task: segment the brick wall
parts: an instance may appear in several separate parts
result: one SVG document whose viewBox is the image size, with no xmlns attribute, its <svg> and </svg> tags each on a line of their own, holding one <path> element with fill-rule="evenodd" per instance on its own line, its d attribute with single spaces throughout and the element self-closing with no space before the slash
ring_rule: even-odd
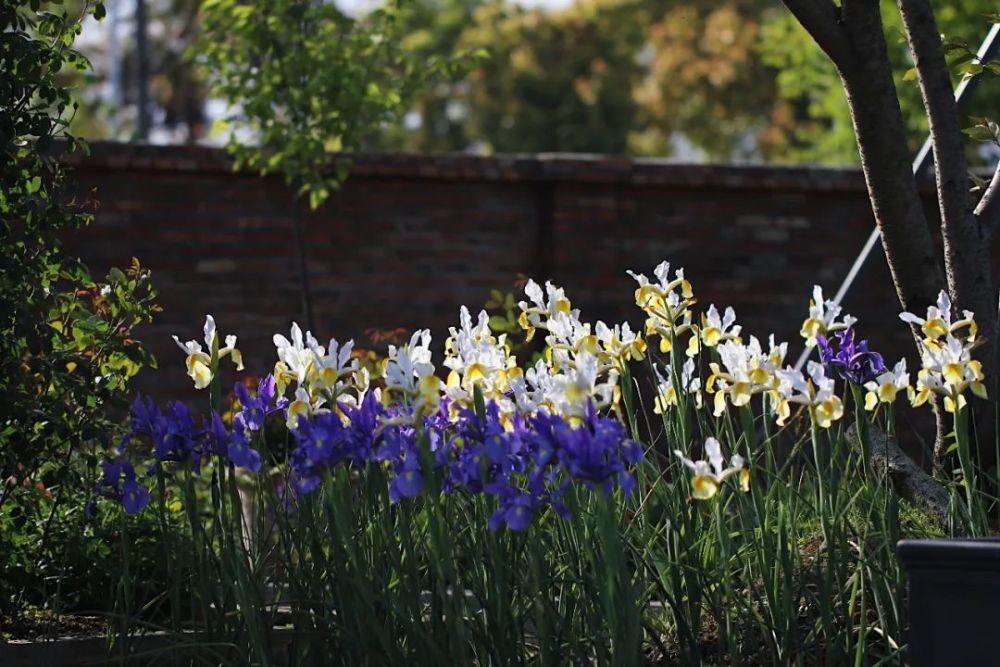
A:
<svg viewBox="0 0 1000 667">
<path fill-rule="evenodd" d="M 832 295 L 873 225 L 863 180 L 856 170 L 699 166 L 603 157 L 549 155 L 484 158 L 468 156 L 361 155 L 345 187 L 318 212 L 304 215 L 305 251 L 318 337 L 352 338 L 366 345 L 368 329 L 431 327 L 442 340 L 461 303 L 478 308 L 491 288 L 512 289 L 519 273 L 560 282 L 588 318 L 641 323 L 626 268 L 648 272 L 663 258 L 686 268 L 701 302 L 733 305 L 746 331 L 760 335 L 772 331 L 792 342 L 793 357 L 800 351 L 798 332 L 812 284 L 819 283 Z M 162 394 L 185 395 L 188 384 L 169 334 L 198 338 L 204 313 L 213 313 L 225 333 L 238 333 L 250 371 L 263 374 L 274 361 L 271 334 L 286 331 L 292 320 L 303 321 L 290 192 L 279 179 L 232 172 L 225 154 L 214 149 L 95 144 L 89 157 L 71 159 L 81 196 L 92 191 L 100 202 L 93 225 L 65 242 L 98 273 L 137 255 L 152 271 L 164 313 L 141 335 L 169 371 L 141 379 L 141 387 Z M 907 332 L 896 319 L 898 307 L 881 250 L 868 263 L 846 305 L 861 320 L 862 332 L 880 345 L 910 352 Z"/>
</svg>

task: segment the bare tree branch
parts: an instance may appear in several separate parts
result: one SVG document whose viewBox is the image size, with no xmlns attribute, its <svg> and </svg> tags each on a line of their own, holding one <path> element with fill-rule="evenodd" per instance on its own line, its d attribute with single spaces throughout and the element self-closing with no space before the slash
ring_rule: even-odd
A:
<svg viewBox="0 0 1000 667">
<path fill-rule="evenodd" d="M 849 66 L 851 62 L 851 55 L 848 41 L 840 25 L 839 8 L 829 0 L 783 0 L 785 5 L 839 69 Z"/>
<path fill-rule="evenodd" d="M 999 162 L 991 180 L 975 209 L 974 213 L 981 226 L 983 226 L 991 234 L 995 232 L 998 225 L 1000 225 L 1000 164 Z"/>
<path fill-rule="evenodd" d="M 866 427 L 868 438 L 868 457 L 877 475 L 888 478 L 899 495 L 919 508 L 928 516 L 941 525 L 947 525 L 950 512 L 950 497 L 946 487 L 926 473 L 916 462 L 902 451 L 894 440 L 890 439 L 883 431 L 869 422 Z M 853 424 L 848 427 L 846 435 L 848 440 L 855 449 L 860 452 L 864 451 L 865 446 L 858 434 L 856 426 Z"/>
</svg>

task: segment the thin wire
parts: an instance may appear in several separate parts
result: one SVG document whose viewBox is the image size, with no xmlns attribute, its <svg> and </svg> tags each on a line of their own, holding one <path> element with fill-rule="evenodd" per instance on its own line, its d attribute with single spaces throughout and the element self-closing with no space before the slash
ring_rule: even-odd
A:
<svg viewBox="0 0 1000 667">
<path fill-rule="evenodd" d="M 835 305 L 839 306 L 856 279 L 861 269 L 880 239 L 879 228 L 875 226 L 832 300 Z M 978 62 L 983 63 L 991 60 L 1000 44 L 1000 23 L 994 23 L 975 56 Z M 928 135 L 912 164 L 913 174 L 918 178 L 932 162 L 932 136 Z M 960 104 L 967 95 L 971 94 L 978 82 L 978 78 L 963 78 L 955 91 L 956 103 Z M 815 348 L 806 347 L 800 355 L 795 365 L 795 370 L 801 370 Z"/>
</svg>

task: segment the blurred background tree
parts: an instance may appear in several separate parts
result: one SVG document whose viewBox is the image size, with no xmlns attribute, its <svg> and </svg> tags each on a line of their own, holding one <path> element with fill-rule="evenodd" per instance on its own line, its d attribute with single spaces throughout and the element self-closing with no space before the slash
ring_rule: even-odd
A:
<svg viewBox="0 0 1000 667">
<path fill-rule="evenodd" d="M 633 131 L 629 147 L 637 154 L 670 155 L 679 142 L 689 143 L 702 157 L 712 160 L 768 159 L 774 157 L 771 127 L 787 113 L 788 104 L 775 98 L 777 73 L 763 62 L 755 50 L 765 23 L 776 18 L 777 6 L 772 0 L 689 0 L 685 2 L 646 0 L 639 18 L 646 28 L 641 51 L 645 67 L 644 78 L 634 90 L 634 97 L 643 124 Z"/>
<path fill-rule="evenodd" d="M 362 138 L 362 148 L 423 151 L 521 152 L 568 151 L 656 156 L 699 161 L 762 161 L 785 163 L 854 164 L 858 159 L 842 89 L 835 69 L 777 0 L 534 0 L 529 8 L 507 0 L 409 0 L 398 13 L 399 46 L 419 63 L 477 54 L 476 66 L 436 77 L 417 90 L 402 115 Z M 207 93 L 208 83 L 182 54 L 203 32 L 202 0 L 144 0 L 148 15 L 149 84 L 154 142 L 222 141 L 206 137 L 204 129 L 227 113 L 226 101 Z M 109 17 L 117 21 L 117 65 L 112 65 L 109 32 L 87 39 L 84 51 L 94 59 L 97 73 L 78 93 L 87 103 L 75 123 L 97 121 L 87 136 L 133 137 L 136 98 L 135 0 L 109 0 Z M 915 81 L 905 78 L 912 65 L 892 0 L 884 0 L 886 27 L 909 135 L 915 150 L 927 130 Z M 996 9 L 993 0 L 968 0 L 939 8 L 939 26 L 948 37 L 966 40 L 974 49 L 986 32 L 985 14 Z M 978 90 L 965 115 L 983 115 L 1000 103 L 1000 84 L 989 80 Z M 383 5 L 379 1 L 344 0 L 323 3 L 360 18 Z M 116 71 L 121 84 L 117 101 L 109 97 Z"/>
<path fill-rule="evenodd" d="M 630 0 L 585 0 L 559 11 L 526 10 L 496 2 L 479 8 L 460 39 L 461 46 L 486 50 L 490 56 L 468 75 L 467 131 L 470 139 L 486 151 L 511 152 L 557 151 L 601 153 L 626 153 L 628 135 L 637 111 L 631 94 L 641 72 L 635 47 L 641 43 L 641 30 L 637 18 L 637 3 Z"/>
<path fill-rule="evenodd" d="M 136 12 L 138 0 L 112 0 L 107 3 L 107 15 L 103 21 L 86 20 L 78 45 L 94 65 L 93 69 L 76 77 L 80 80 L 74 82 L 80 107 L 74 120 L 73 130 L 79 135 L 95 138 L 152 140 L 157 143 L 191 143 L 204 140 L 208 132 L 209 100 L 207 84 L 186 52 L 200 33 L 200 0 L 142 0 L 146 38 L 144 51 L 138 48 L 138 33 L 142 28 Z M 139 127 L 140 68 L 147 70 L 145 107 L 149 127 L 144 137 Z"/>
</svg>

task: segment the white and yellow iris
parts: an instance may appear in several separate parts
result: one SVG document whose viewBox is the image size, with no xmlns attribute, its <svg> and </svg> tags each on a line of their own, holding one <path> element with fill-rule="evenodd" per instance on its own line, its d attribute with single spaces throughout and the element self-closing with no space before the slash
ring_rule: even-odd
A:
<svg viewBox="0 0 1000 667">
<path fill-rule="evenodd" d="M 561 313 L 567 315 L 574 314 L 578 316 L 579 312 L 572 309 L 571 302 L 566 296 L 564 290 L 554 285 L 550 282 L 546 282 L 544 294 L 541 287 L 531 279 L 525 286 L 525 291 L 528 301 L 521 301 L 518 305 L 521 311 L 519 318 L 519 324 L 526 332 L 526 340 L 531 341 L 537 328 L 546 328 L 546 321 Z"/>
<path fill-rule="evenodd" d="M 787 350 L 787 344 L 776 345 L 772 335 L 769 349 L 765 354 L 757 337 L 751 336 L 748 343 L 744 345 L 734 340 L 727 341 L 717 347 L 722 364 L 714 362 L 708 364 L 712 372 L 706 382 L 706 391 L 714 396 L 714 416 L 721 416 L 726 408 L 727 402 L 735 407 L 747 406 L 754 394 L 775 390 L 778 383 L 775 374 L 783 361 Z"/>
<path fill-rule="evenodd" d="M 727 468 L 721 450 L 721 444 L 713 437 L 707 437 L 704 448 L 707 460 L 692 460 L 688 458 L 678 449 L 673 452 L 693 474 L 691 479 L 692 497 L 699 500 L 708 500 L 715 496 L 726 479 L 733 476 L 738 476 L 740 489 L 745 492 L 749 491 L 750 476 L 743 458 L 734 454 L 731 458 Z"/>
<path fill-rule="evenodd" d="M 872 381 L 867 382 L 864 386 L 867 391 L 865 397 L 865 409 L 869 411 L 875 410 L 879 404 L 890 404 L 894 403 L 899 392 L 910 390 L 910 376 L 906 369 L 906 360 L 902 358 L 893 369 L 882 374 Z"/>
<path fill-rule="evenodd" d="M 740 325 L 735 324 L 736 316 L 733 307 L 727 307 L 721 316 L 713 303 L 702 316 L 700 326 L 693 327 L 693 334 L 689 340 L 686 354 L 691 358 L 700 353 L 702 347 L 713 348 L 726 341 L 741 342 L 740 334 L 742 329 Z"/>
<path fill-rule="evenodd" d="M 987 394 L 981 362 L 972 358 L 971 352 L 980 342 L 966 338 L 964 342 L 950 333 L 946 333 L 943 339 L 925 339 L 922 343 L 922 367 L 917 376 L 916 387 L 910 389 L 910 398 L 912 406 L 919 406 L 925 403 L 935 394 L 943 397 L 943 405 L 947 412 L 956 413 L 966 406 L 967 402 L 964 394 L 967 390 L 986 400 Z"/>
<path fill-rule="evenodd" d="M 620 369 L 629 361 L 641 361 L 645 358 L 646 344 L 641 335 L 631 330 L 630 325 L 626 322 L 609 327 L 602 321 L 598 321 L 595 328 L 596 338 L 600 345 L 599 353 L 602 363 L 608 363 Z"/>
<path fill-rule="evenodd" d="M 802 325 L 800 333 L 805 340 L 806 347 L 814 347 L 817 343 L 817 336 L 824 335 L 848 328 L 858 321 L 849 315 L 845 315 L 841 321 L 836 320 L 842 311 L 841 306 L 832 300 L 824 300 L 822 288 L 816 284 L 813 288 L 813 294 L 810 300 L 809 315 Z"/>
<path fill-rule="evenodd" d="M 677 406 L 679 402 L 678 386 L 675 386 L 674 373 L 668 368 L 661 372 L 660 367 L 654 364 L 653 368 L 657 381 L 657 393 L 654 399 L 654 414 L 664 414 L 668 408 Z M 694 359 L 687 359 L 681 369 L 678 385 L 682 392 L 693 396 L 696 408 L 702 407 L 701 379 L 695 375 L 696 370 Z"/>
<path fill-rule="evenodd" d="M 443 383 L 435 374 L 435 368 L 431 361 L 432 356 L 430 351 L 431 337 L 430 331 L 425 329 L 414 332 L 408 343 L 400 347 L 389 345 L 385 368 L 385 384 L 386 392 L 383 396 L 387 401 L 391 393 L 401 394 L 412 406 L 415 419 L 430 413 L 439 408 Z"/>
<path fill-rule="evenodd" d="M 218 334 L 214 319 L 211 315 L 207 315 L 203 330 L 206 349 L 202 348 L 201 344 L 194 340 L 182 343 L 176 335 L 172 336 L 175 342 L 186 355 L 186 362 L 187 374 L 193 379 L 196 389 L 204 389 L 210 385 L 218 369 L 219 361 L 227 356 L 231 356 L 238 371 L 242 371 L 244 367 L 241 353 L 236 347 L 237 336 L 233 335 L 226 335 L 224 347 L 219 345 Z"/>
<path fill-rule="evenodd" d="M 964 310 L 962 319 L 952 322 L 952 304 L 948 293 L 942 289 L 939 293 L 936 304 L 927 307 L 926 317 L 922 318 L 910 312 L 902 312 L 899 316 L 902 321 L 919 326 L 927 342 L 933 342 L 949 335 L 954 335 L 964 328 L 968 327 L 966 339 L 969 344 L 975 343 L 978 333 L 978 327 L 971 311 Z"/>
<path fill-rule="evenodd" d="M 647 338 L 657 334 L 660 338 L 659 350 L 665 354 L 670 352 L 677 337 L 693 328 L 692 317 L 689 309 L 695 302 L 693 291 L 690 283 L 684 276 L 683 269 L 677 269 L 674 273 L 674 278 L 670 277 L 670 263 L 662 262 L 654 270 L 655 282 L 651 282 L 645 275 L 627 271 L 638 284 L 635 294 L 636 304 L 646 313 L 645 332 Z"/>
<path fill-rule="evenodd" d="M 510 354 L 506 341 L 506 335 L 494 336 L 490 328 L 488 314 L 482 310 L 475 325 L 467 308 L 463 305 L 460 312 L 460 328 L 450 327 L 450 337 L 446 340 L 444 366 L 450 369 L 444 390 L 446 395 L 457 405 L 472 406 L 475 388 L 479 390 L 484 400 L 493 400 L 500 403 L 502 412 L 510 412 L 513 407 L 506 395 L 510 385 L 510 379 L 522 373 L 514 357 Z"/>
<path fill-rule="evenodd" d="M 778 426 L 783 425 L 791 413 L 791 404 L 799 404 L 807 407 L 814 422 L 822 428 L 830 428 L 834 422 L 842 418 L 844 413 L 843 403 L 834 392 L 835 386 L 834 379 L 825 376 L 825 366 L 811 360 L 807 366 L 808 378 L 802 372 L 789 367 L 776 373 L 779 383 L 772 395 L 775 399 L 775 410 Z"/>
</svg>

